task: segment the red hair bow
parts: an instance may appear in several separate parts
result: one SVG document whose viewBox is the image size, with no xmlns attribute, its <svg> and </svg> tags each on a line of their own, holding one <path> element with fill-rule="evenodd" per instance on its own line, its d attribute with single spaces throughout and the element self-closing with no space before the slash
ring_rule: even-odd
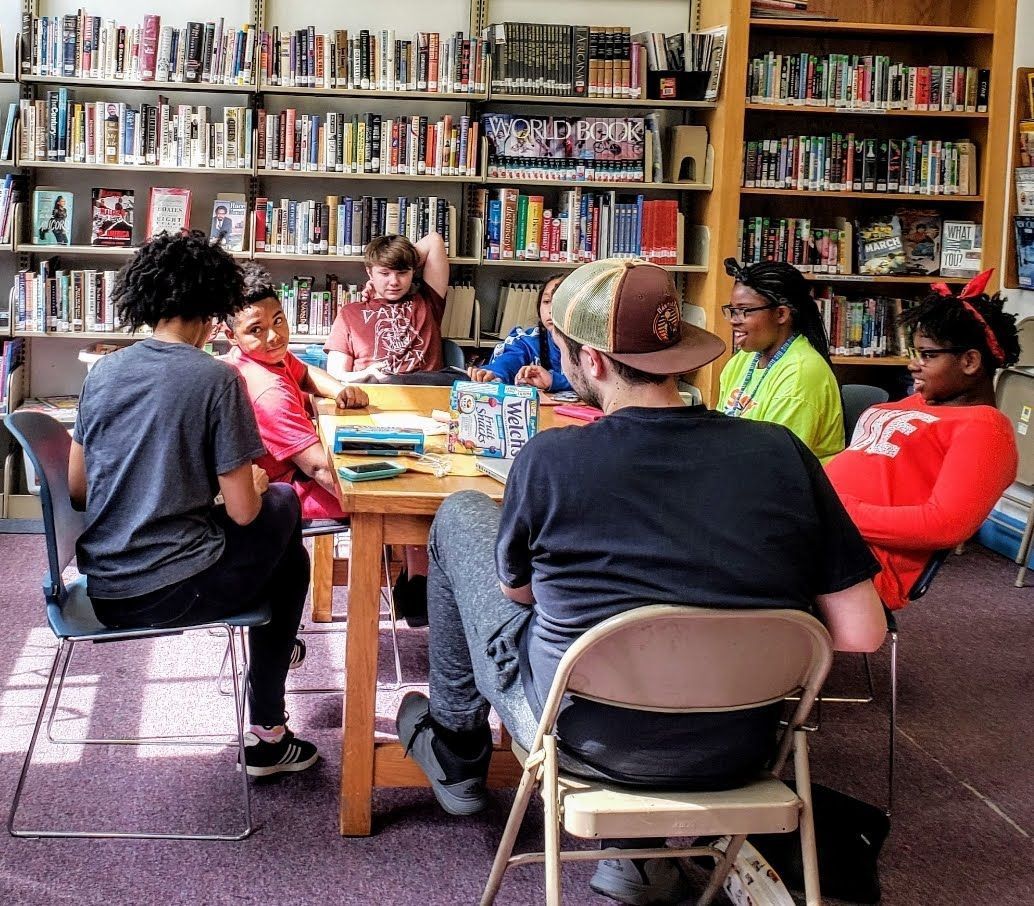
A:
<svg viewBox="0 0 1034 906">
<path fill-rule="evenodd" d="M 971 279 L 963 288 L 957 298 L 968 312 L 978 321 L 984 333 L 986 343 L 991 354 L 999 365 L 1003 365 L 1007 357 L 989 325 L 981 313 L 967 299 L 982 296 L 995 268 L 990 268 Z M 932 290 L 947 298 L 953 297 L 952 290 L 944 283 L 940 282 L 931 285 Z"/>
</svg>

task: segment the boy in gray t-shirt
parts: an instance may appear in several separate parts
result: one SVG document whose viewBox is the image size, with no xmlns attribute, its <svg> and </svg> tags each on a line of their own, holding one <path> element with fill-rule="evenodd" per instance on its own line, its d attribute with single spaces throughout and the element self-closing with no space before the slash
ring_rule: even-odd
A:
<svg viewBox="0 0 1034 906">
<path fill-rule="evenodd" d="M 69 482 L 73 504 L 86 512 L 86 526 L 77 546 L 77 559 L 99 619 L 110 627 L 174 626 L 222 619 L 268 600 L 273 613 L 269 624 L 249 630 L 250 662 L 248 692 L 251 727 L 247 741 L 246 770 L 254 777 L 306 769 L 318 759 L 315 745 L 295 737 L 285 725 L 284 689 L 309 580 L 309 559 L 301 540 L 300 509 L 292 488 L 281 484 L 269 485 L 267 475 L 252 462 L 265 453 L 250 404 L 235 370 L 202 351 L 214 323 L 238 311 L 243 303 L 243 275 L 231 256 L 198 232 L 172 236 L 163 233 L 144 245 L 119 273 L 113 293 L 122 321 L 135 330 L 147 324 L 154 336 L 103 358 L 89 374 L 82 391 L 70 457 Z M 213 503 L 220 492 L 225 504 Z"/>
</svg>

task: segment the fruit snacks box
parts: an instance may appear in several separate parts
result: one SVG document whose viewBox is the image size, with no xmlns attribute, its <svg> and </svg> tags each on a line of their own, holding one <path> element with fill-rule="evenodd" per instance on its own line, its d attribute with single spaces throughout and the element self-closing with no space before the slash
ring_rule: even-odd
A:
<svg viewBox="0 0 1034 906">
<path fill-rule="evenodd" d="M 451 416 L 448 443 L 450 452 L 512 459 L 537 431 L 539 399 L 538 390 L 533 387 L 508 385 L 494 382 L 486 383 L 458 381 L 453 384 L 450 399 Z"/>
</svg>

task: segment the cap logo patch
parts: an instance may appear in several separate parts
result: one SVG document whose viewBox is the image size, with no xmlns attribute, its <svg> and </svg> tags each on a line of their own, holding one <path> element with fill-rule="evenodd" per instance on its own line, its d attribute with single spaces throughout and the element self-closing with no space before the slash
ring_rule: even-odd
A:
<svg viewBox="0 0 1034 906">
<path fill-rule="evenodd" d="M 652 329 L 654 334 L 660 342 L 669 345 L 680 338 L 680 313 L 678 307 L 673 299 L 669 297 L 658 306 L 653 322 Z"/>
</svg>

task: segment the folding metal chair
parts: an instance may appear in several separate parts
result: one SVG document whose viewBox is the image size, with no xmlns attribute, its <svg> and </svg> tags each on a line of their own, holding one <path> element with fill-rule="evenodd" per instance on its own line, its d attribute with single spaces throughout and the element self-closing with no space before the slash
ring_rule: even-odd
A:
<svg viewBox="0 0 1034 906">
<path fill-rule="evenodd" d="M 717 864 L 698 903 L 705 906 L 717 895 L 748 834 L 800 832 L 807 906 L 821 903 L 812 813 L 807 741 L 802 725 L 832 663 L 832 645 L 827 631 L 814 617 L 796 610 L 720 610 L 655 604 L 623 613 L 599 624 L 576 641 L 561 659 L 530 752 L 513 747 L 524 768 L 517 794 L 481 900 L 482 906 L 493 903 L 508 866 L 544 861 L 547 905 L 560 906 L 561 862 L 621 858 L 708 856 Z M 745 709 L 778 702 L 795 692 L 801 696 L 768 772 L 742 788 L 716 792 L 652 790 L 588 780 L 559 772 L 555 723 L 565 696 L 571 694 L 625 708 L 685 713 Z M 731 836 L 724 850 L 710 844 L 688 847 L 560 851 L 560 828 L 580 838 L 614 838 Z M 545 851 L 511 855 L 534 789 L 540 788 L 545 810 Z M 778 779 L 791 750 L 794 756 L 796 792 Z"/>
<path fill-rule="evenodd" d="M 59 642 L 18 781 L 7 824 L 11 836 L 38 837 L 82 837 L 211 840 L 242 840 L 253 832 L 248 774 L 239 769 L 245 828 L 238 833 L 190 833 L 16 829 L 16 817 L 38 737 L 49 706 L 48 734 L 53 742 L 86 745 L 224 746 L 237 742 L 239 765 L 245 760 L 243 711 L 245 694 L 238 676 L 235 636 L 246 628 L 267 623 L 271 615 L 268 607 L 259 607 L 222 621 L 165 629 L 109 629 L 99 622 L 87 593 L 85 576 L 66 584 L 61 575 L 75 555 L 75 545 L 85 527 L 85 515 L 72 508 L 67 479 L 71 441 L 65 427 L 43 413 L 17 412 L 4 419 L 9 430 L 24 449 L 39 477 L 48 564 L 43 584 L 48 624 Z M 85 642 L 110 644 L 141 639 L 153 639 L 201 630 L 226 632 L 232 668 L 236 737 L 220 734 L 156 737 L 55 739 L 52 732 L 53 715 L 57 711 L 69 663 L 76 645 Z"/>
</svg>

